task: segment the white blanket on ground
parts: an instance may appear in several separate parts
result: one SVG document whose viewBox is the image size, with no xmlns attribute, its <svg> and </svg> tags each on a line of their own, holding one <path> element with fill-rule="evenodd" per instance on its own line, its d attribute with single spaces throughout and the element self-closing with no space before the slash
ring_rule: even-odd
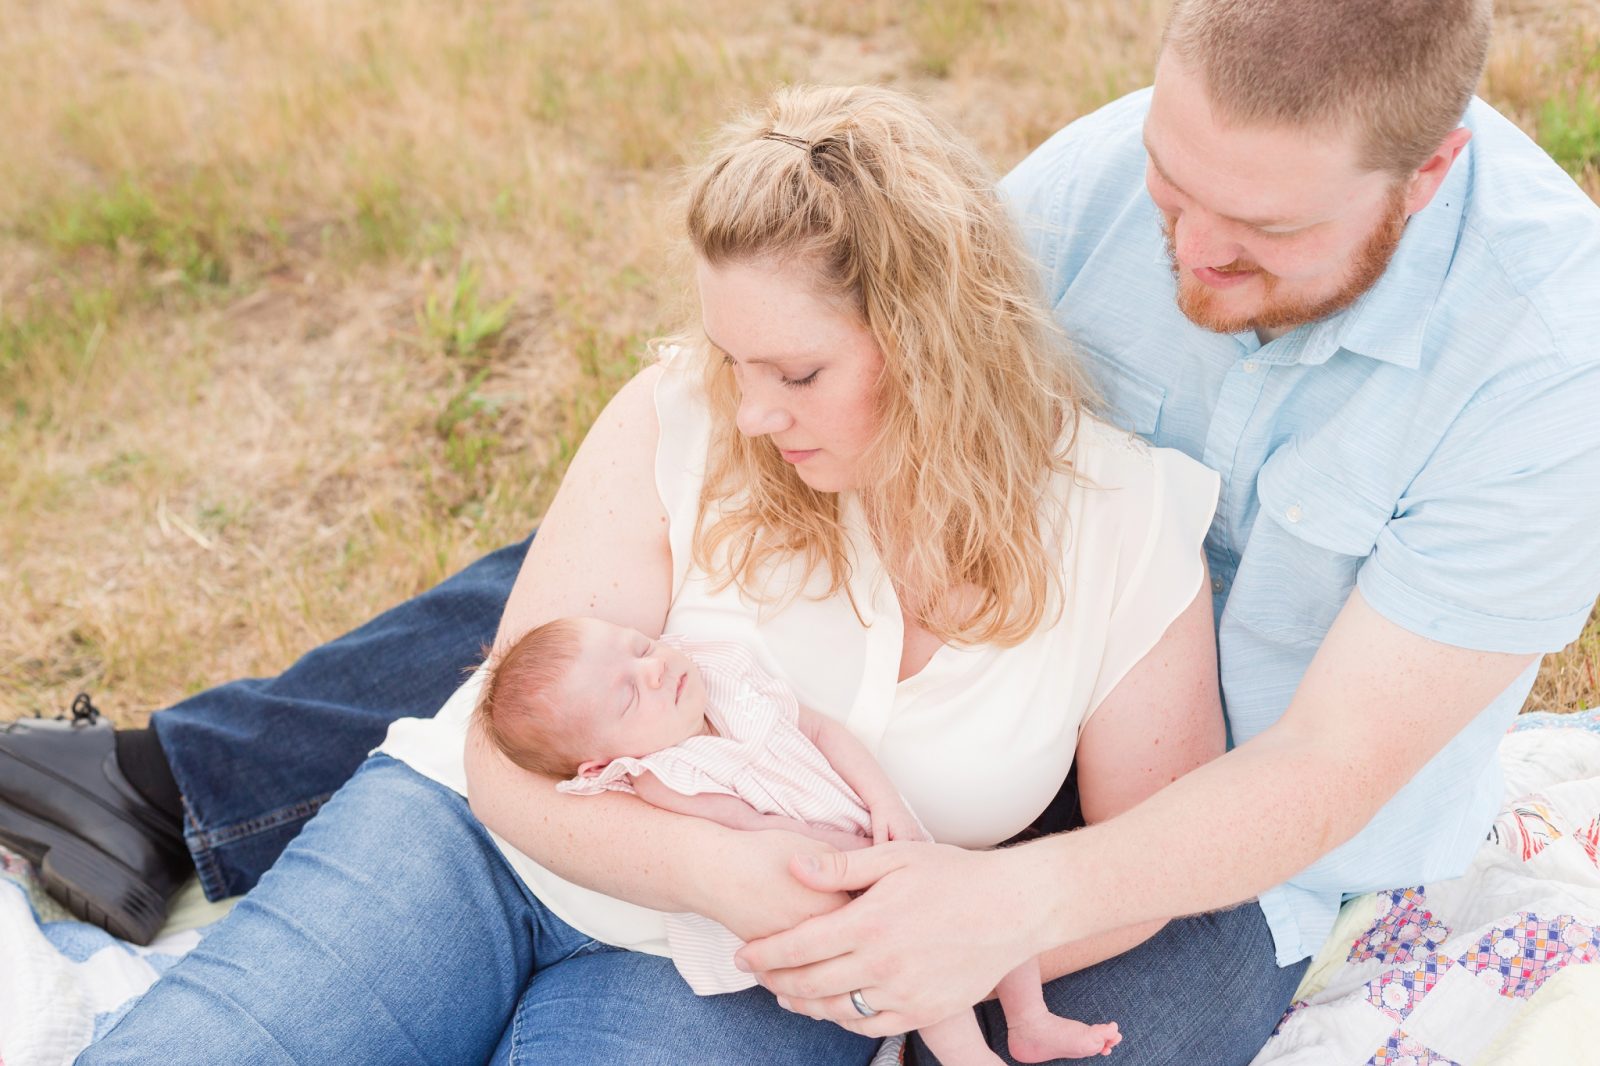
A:
<svg viewBox="0 0 1600 1066">
<path fill-rule="evenodd" d="M 1541 1066 L 1600 1063 L 1595 1023 L 1600 1008 L 1600 828 L 1600 710 L 1573 715 L 1523 715 L 1500 747 L 1507 788 L 1505 810 L 1468 872 L 1456 880 L 1358 897 L 1345 905 L 1333 934 L 1302 983 L 1293 1006 L 1253 1066 Z M 182 893 L 162 934 L 147 948 L 135 947 L 75 920 L 44 893 L 30 865 L 0 848 L 0 1066 L 67 1066 L 86 1044 L 117 1021 L 150 984 L 202 938 L 208 924 L 226 912 L 228 904 L 206 904 L 193 883 Z M 898 1062 L 900 1042 L 891 1040 L 874 1063 Z"/>
<path fill-rule="evenodd" d="M 194 881 L 179 896 L 158 938 L 147 948 L 116 939 L 99 928 L 73 920 L 63 907 L 45 893 L 31 864 L 0 847 L 0 1066 L 67 1066 L 92 1039 L 108 1030 L 158 977 L 201 939 L 205 927 L 227 912 L 228 904 L 207 904 Z"/>
</svg>

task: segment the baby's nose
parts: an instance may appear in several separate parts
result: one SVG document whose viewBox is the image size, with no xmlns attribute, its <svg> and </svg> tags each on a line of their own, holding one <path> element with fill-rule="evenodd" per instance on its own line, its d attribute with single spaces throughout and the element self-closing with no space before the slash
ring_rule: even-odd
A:
<svg viewBox="0 0 1600 1066">
<path fill-rule="evenodd" d="M 650 688 L 659 688 L 663 681 L 666 670 L 666 664 L 662 658 L 654 656 L 646 659 L 643 666 L 645 679 Z"/>
</svg>

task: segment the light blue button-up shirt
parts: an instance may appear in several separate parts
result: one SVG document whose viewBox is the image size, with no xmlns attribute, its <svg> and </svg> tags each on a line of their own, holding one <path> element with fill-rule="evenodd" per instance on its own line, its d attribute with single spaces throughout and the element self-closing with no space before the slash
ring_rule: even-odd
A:
<svg viewBox="0 0 1600 1066">
<path fill-rule="evenodd" d="M 1542 151 L 1485 103 L 1474 100 L 1464 121 L 1474 136 L 1430 205 L 1411 219 L 1395 257 L 1378 283 L 1346 311 L 1262 345 L 1253 332 L 1225 336 L 1201 330 L 1180 314 L 1157 211 L 1143 184 L 1142 126 L 1151 94 L 1148 89 L 1119 100 L 1063 129 L 1015 169 L 1002 184 L 1042 268 L 1049 297 L 1114 421 L 1161 446 L 1179 448 L 1221 474 L 1222 498 L 1204 547 L 1213 577 L 1223 693 L 1232 743 L 1246 743 L 1281 717 L 1324 635 L 1354 586 L 1384 617 L 1424 637 L 1467 648 L 1520 653 L 1555 651 L 1578 636 L 1600 590 L 1600 211 Z M 1358 836 L 1260 898 L 1284 966 L 1321 949 L 1344 895 L 1452 877 L 1466 869 L 1500 804 L 1496 744 L 1526 697 L 1537 671 L 1530 668 L 1405 785 Z M 1217 825 L 1216 847 L 1227 849 L 1231 827 Z"/>
</svg>

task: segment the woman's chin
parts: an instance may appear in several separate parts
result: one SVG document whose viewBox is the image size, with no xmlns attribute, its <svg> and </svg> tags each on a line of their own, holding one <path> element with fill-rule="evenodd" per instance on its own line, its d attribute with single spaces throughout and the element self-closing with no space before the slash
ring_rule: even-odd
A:
<svg viewBox="0 0 1600 1066">
<path fill-rule="evenodd" d="M 824 470 L 807 471 L 803 465 L 797 468 L 797 473 L 804 484 L 815 491 L 827 493 L 839 493 L 855 488 L 852 479 L 834 470 Z"/>
</svg>

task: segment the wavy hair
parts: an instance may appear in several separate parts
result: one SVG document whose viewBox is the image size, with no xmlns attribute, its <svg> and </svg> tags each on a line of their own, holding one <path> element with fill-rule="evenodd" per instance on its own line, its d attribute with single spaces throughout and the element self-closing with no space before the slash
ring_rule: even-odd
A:
<svg viewBox="0 0 1600 1066">
<path fill-rule="evenodd" d="M 786 87 L 763 108 L 725 125 L 705 162 L 690 177 L 686 208 L 689 244 L 711 266 L 760 262 L 795 263 L 812 270 L 819 289 L 857 311 L 885 357 L 876 400 L 881 426 L 862 460 L 857 491 L 880 555 L 909 616 L 946 643 L 1015 645 L 1045 621 L 1057 585 L 1063 520 L 1050 512 L 1049 480 L 1070 470 L 1068 459 L 1085 390 L 1039 293 L 1036 271 L 995 189 L 995 176 L 972 148 L 910 97 L 883 88 Z M 778 599 L 762 587 L 771 564 L 791 556 L 828 575 L 828 595 L 847 588 L 850 571 L 839 496 L 808 488 L 768 438 L 744 438 L 734 424 L 740 395 L 732 370 L 700 334 L 683 339 L 702 361 L 714 425 L 693 549 L 696 564 L 762 603 Z"/>
</svg>

